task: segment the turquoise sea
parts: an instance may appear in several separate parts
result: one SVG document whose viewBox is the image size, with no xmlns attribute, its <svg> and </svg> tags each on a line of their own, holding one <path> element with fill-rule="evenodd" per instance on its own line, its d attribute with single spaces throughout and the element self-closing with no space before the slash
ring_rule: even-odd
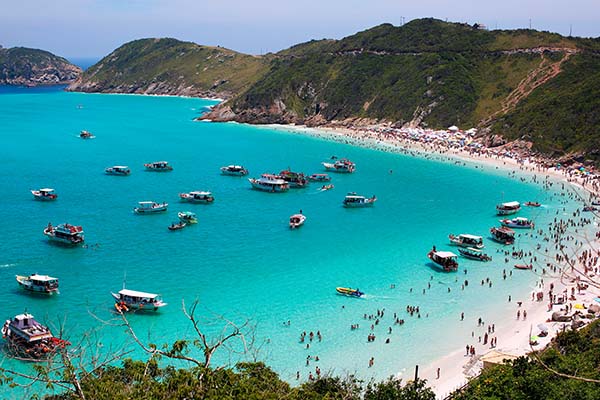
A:
<svg viewBox="0 0 600 400">
<path fill-rule="evenodd" d="M 129 345 L 135 357 L 146 357 L 133 343 L 123 327 L 100 323 L 114 319 L 110 292 L 121 289 L 125 273 L 127 288 L 161 293 L 169 305 L 156 314 L 130 315 L 131 324 L 145 341 L 161 344 L 195 336 L 181 309 L 181 302 L 199 300 L 198 314 L 209 319 L 217 314 L 239 323 L 249 318 L 256 326 L 254 334 L 257 350 L 246 358 L 263 360 L 292 383 L 298 370 L 304 380 L 317 364 L 325 372 L 383 378 L 429 362 L 463 346 L 478 317 L 513 313 L 506 296 L 527 295 L 537 276 L 525 271 L 503 281 L 504 257 L 495 252 L 502 247 L 488 239 L 489 228 L 497 224 L 494 206 L 501 200 L 538 200 L 545 205 L 538 209 L 524 208 L 520 215 L 532 217 L 541 228 L 554 218 L 561 199 L 533 184 L 525 184 L 502 171 L 461 166 L 350 146 L 285 132 L 230 123 L 216 124 L 192 120 L 215 101 L 188 98 L 66 93 L 57 88 L 29 89 L 5 88 L 0 91 L 0 179 L 3 199 L 0 215 L 3 237 L 0 255 L 0 291 L 4 300 L 1 316 L 4 320 L 26 310 L 56 329 L 60 326 L 74 344 L 90 331 L 101 353 Z M 253 190 L 246 179 L 220 175 L 219 166 L 237 163 L 248 167 L 251 177 L 288 168 L 309 173 L 324 172 L 320 163 L 333 155 L 351 158 L 358 166 L 355 174 L 333 176 L 334 190 L 318 192 L 319 184 L 277 195 Z M 448 233 L 474 233 L 486 237 L 486 252 L 495 257 L 490 264 L 460 259 L 459 273 L 444 273 L 432 267 L 426 256 L 432 245 L 449 251 Z M 66 248 L 49 244 L 42 232 L 48 222 L 83 225 L 88 248 Z M 60 294 L 47 299 L 20 291 L 13 276 L 35 272 L 60 277 Z M 371 209 L 345 209 L 340 204 L 348 191 L 377 196 L 379 200 Z M 216 199 L 213 205 L 180 204 L 177 193 L 194 190 L 212 190 Z M 131 209 L 141 200 L 169 201 L 169 212 L 160 215 L 138 216 Z M 176 232 L 166 230 L 181 209 L 197 212 L 200 223 Z M 52 186 L 60 196 L 54 203 L 35 202 L 28 190 Z M 169 173 L 144 172 L 143 163 L 167 159 L 175 169 Z M 362 300 L 336 296 L 335 286 L 358 287 L 367 294 Z M 385 308 L 385 316 L 373 331 L 378 339 L 368 344 L 371 322 L 362 317 Z M 290 232 L 287 217 L 301 209 L 308 219 L 304 227 Z M 133 172 L 129 177 L 105 176 L 104 167 L 127 164 Z M 320 330 L 323 341 L 313 340 L 309 349 L 299 341 L 300 333 Z M 240 357 L 224 350 L 215 357 L 216 364 L 232 363 Z M 24 371 L 32 370 L 28 363 L 5 359 L 2 366 Z M 213 335 L 220 333 L 223 323 L 213 320 L 205 328 Z M 516 247 L 526 249 L 534 240 L 521 234 Z M 406 313 L 406 305 L 420 306 L 421 319 Z M 84 129 L 96 134 L 96 140 L 81 140 L 77 134 Z M 393 325 L 392 313 L 407 321 L 403 326 Z M 11 388 L 0 386 L 0 397 L 11 397 Z M 488 277 L 494 282 L 493 289 L 477 283 Z M 307 355 L 321 359 L 306 367 Z M 460 287 L 465 278 L 471 283 L 463 292 Z M 462 310 L 468 323 L 458 323 Z M 375 357 L 374 367 L 368 368 L 369 358 Z"/>
</svg>

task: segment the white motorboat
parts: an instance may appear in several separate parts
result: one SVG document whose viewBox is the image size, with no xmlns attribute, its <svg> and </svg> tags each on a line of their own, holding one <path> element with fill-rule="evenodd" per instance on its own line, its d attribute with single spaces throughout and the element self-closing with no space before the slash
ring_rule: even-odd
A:
<svg viewBox="0 0 600 400">
<path fill-rule="evenodd" d="M 188 224 L 194 224 L 198 222 L 197 218 L 195 213 L 188 211 L 181 211 L 183 212 L 178 212 L 178 214 L 179 220 Z"/>
<path fill-rule="evenodd" d="M 435 263 L 441 266 L 445 272 L 456 271 L 458 268 L 457 255 L 451 252 L 445 251 L 436 251 L 432 250 L 428 253 L 428 257 Z"/>
<path fill-rule="evenodd" d="M 244 176 L 248 174 L 249 173 L 247 169 L 242 166 L 236 165 L 231 165 L 227 166 L 224 166 L 220 168 L 220 170 L 223 175 L 238 176 Z"/>
<path fill-rule="evenodd" d="M 300 214 L 295 214 L 291 216 L 290 215 L 289 224 L 290 229 L 294 229 L 299 227 L 303 225 L 306 220 L 306 216 L 302 215 L 304 214 L 298 213 Z"/>
<path fill-rule="evenodd" d="M 289 186 L 288 182 L 287 182 L 276 175 L 268 174 L 263 174 L 260 179 L 250 178 L 249 181 L 254 189 L 270 192 L 284 192 L 289 190 Z"/>
<path fill-rule="evenodd" d="M 179 196 L 181 200 L 193 203 L 197 203 L 208 204 L 214 202 L 214 197 L 211 192 L 207 191 L 193 191 L 188 193 L 180 193 Z"/>
<path fill-rule="evenodd" d="M 146 214 L 162 212 L 166 211 L 169 203 L 158 203 L 151 201 L 143 201 L 138 203 L 140 206 L 134 208 L 134 212 L 140 214 Z"/>
<path fill-rule="evenodd" d="M 504 219 L 500 220 L 500 223 L 504 226 L 511 228 L 530 229 L 531 229 L 535 226 L 534 222 L 526 218 L 522 217 L 517 217 L 513 219 Z"/>
<path fill-rule="evenodd" d="M 503 203 L 496 205 L 496 210 L 498 215 L 508 215 L 517 213 L 519 211 L 521 207 L 519 202 L 515 201 L 511 202 Z"/>
<path fill-rule="evenodd" d="M 108 175 L 126 176 L 130 174 L 131 172 L 128 166 L 113 166 L 105 169 L 105 173 Z"/>
<path fill-rule="evenodd" d="M 165 172 L 172 171 L 173 167 L 169 165 L 167 161 L 158 161 L 156 162 L 148 163 L 144 164 L 145 168 L 149 171 L 160 172 Z"/>
<path fill-rule="evenodd" d="M 449 239 L 452 244 L 462 247 L 472 247 L 478 249 L 482 249 L 484 246 L 482 237 L 469 234 L 460 234 L 457 236 L 450 234 Z"/>
<path fill-rule="evenodd" d="M 345 197 L 343 201 L 343 206 L 349 208 L 358 208 L 363 207 L 372 206 L 377 200 L 376 196 L 371 196 L 373 197 L 368 198 L 364 196 L 358 195 L 354 192 L 349 192 Z"/>
<path fill-rule="evenodd" d="M 51 277 L 47 275 L 34 274 L 29 276 L 24 276 L 16 275 L 16 279 L 19 285 L 24 289 L 29 291 L 42 293 L 49 294 L 58 293 L 58 287 L 59 285 L 58 278 Z"/>
<path fill-rule="evenodd" d="M 515 239 L 515 231 L 507 227 L 502 226 L 498 228 L 494 227 L 490 228 L 490 232 L 494 241 L 507 245 L 513 244 Z"/>
<path fill-rule="evenodd" d="M 80 138 L 85 139 L 92 139 L 96 137 L 91 133 L 89 131 L 83 130 L 82 130 L 79 135 Z"/>
<path fill-rule="evenodd" d="M 344 158 L 337 160 L 333 163 L 322 162 L 322 164 L 326 169 L 334 172 L 343 173 L 353 173 L 356 167 L 355 163 L 347 159 Z"/>
<path fill-rule="evenodd" d="M 43 232 L 49 239 L 57 242 L 65 244 L 74 245 L 80 244 L 84 242 L 84 232 L 81 226 L 76 226 L 65 223 L 57 226 L 53 226 L 50 222 Z"/>
<path fill-rule="evenodd" d="M 50 188 L 42 188 L 38 190 L 30 190 L 33 195 L 35 200 L 46 201 L 52 201 L 57 199 L 57 194 L 56 194 L 54 189 Z"/>
<path fill-rule="evenodd" d="M 110 292 L 115 301 L 115 308 L 119 311 L 135 310 L 152 311 L 156 311 L 167 305 L 162 299 L 160 295 L 158 294 L 144 292 L 126 289 L 123 289 L 117 293 Z"/>
</svg>

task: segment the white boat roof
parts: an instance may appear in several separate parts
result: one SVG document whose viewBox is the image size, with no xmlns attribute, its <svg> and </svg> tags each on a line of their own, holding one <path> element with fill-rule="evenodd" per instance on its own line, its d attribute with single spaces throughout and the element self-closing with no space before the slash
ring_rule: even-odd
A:
<svg viewBox="0 0 600 400">
<path fill-rule="evenodd" d="M 118 169 L 128 169 L 128 166 L 114 166 L 111 168 Z"/>
<path fill-rule="evenodd" d="M 439 257 L 444 258 L 458 257 L 457 255 L 451 252 L 447 251 L 438 251 L 434 253 L 436 254 L 435 255 Z"/>
<path fill-rule="evenodd" d="M 223 168 L 238 169 L 243 169 L 243 166 L 237 165 L 229 165 Z"/>
<path fill-rule="evenodd" d="M 138 202 L 138 204 L 142 205 L 147 204 L 153 204 L 156 202 L 152 201 L 142 201 Z"/>
<path fill-rule="evenodd" d="M 520 203 L 517 201 L 512 201 L 514 202 L 509 202 L 503 203 L 500 205 L 507 207 L 516 207 L 520 206 Z"/>
<path fill-rule="evenodd" d="M 347 199 L 351 199 L 349 198 L 356 199 L 365 199 L 365 196 L 357 195 L 348 195 L 344 197 Z"/>
<path fill-rule="evenodd" d="M 17 320 L 21 321 L 21 320 L 34 318 L 33 315 L 32 315 L 28 313 L 23 313 L 25 314 L 20 314 L 15 316 L 14 319 Z"/>
<path fill-rule="evenodd" d="M 209 195 L 213 194 L 209 191 L 193 191 L 191 192 L 190 193 L 190 194 L 195 195 Z"/>
<path fill-rule="evenodd" d="M 132 290 L 127 289 L 123 289 L 119 291 L 119 294 L 126 296 L 134 297 L 155 298 L 160 295 L 156 294 L 150 293 Z"/>
<path fill-rule="evenodd" d="M 517 217 L 515 218 L 514 219 L 514 220 L 528 222 L 529 220 L 527 218 L 523 217 Z"/>
<path fill-rule="evenodd" d="M 182 211 L 180 212 L 179 213 L 179 214 L 191 216 L 196 216 L 196 214 L 190 211 Z"/>
<path fill-rule="evenodd" d="M 467 238 L 477 240 L 482 240 L 482 238 L 483 237 L 474 235 L 468 234 L 460 234 L 459 237 Z"/>
<path fill-rule="evenodd" d="M 466 249 L 468 250 L 475 253 L 481 253 L 481 250 L 475 248 L 469 247 Z"/>
<path fill-rule="evenodd" d="M 34 274 L 30 276 L 29 279 L 41 281 L 49 281 L 58 280 L 58 278 L 47 276 L 49 275 L 42 275 Z"/>
<path fill-rule="evenodd" d="M 38 190 L 41 192 L 51 192 L 55 190 L 52 188 L 42 188 Z"/>
</svg>

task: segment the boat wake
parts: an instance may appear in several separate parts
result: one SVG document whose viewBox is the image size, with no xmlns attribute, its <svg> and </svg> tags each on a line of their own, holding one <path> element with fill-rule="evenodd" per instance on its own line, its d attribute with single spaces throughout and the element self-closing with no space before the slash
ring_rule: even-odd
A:
<svg viewBox="0 0 600 400">
<path fill-rule="evenodd" d="M 17 263 L 8 263 L 6 264 L 0 264 L 0 268 L 8 268 L 13 267 L 17 265 Z"/>
</svg>

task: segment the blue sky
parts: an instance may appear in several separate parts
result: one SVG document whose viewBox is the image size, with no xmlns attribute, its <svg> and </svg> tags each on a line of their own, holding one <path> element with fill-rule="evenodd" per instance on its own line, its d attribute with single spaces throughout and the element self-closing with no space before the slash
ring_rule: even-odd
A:
<svg viewBox="0 0 600 400">
<path fill-rule="evenodd" d="M 171 37 L 209 45 L 219 45 L 247 53 L 258 54 L 282 49 L 311 39 L 340 38 L 385 22 L 397 25 L 416 18 L 433 17 L 456 22 L 482 23 L 493 29 L 527 28 L 531 19 L 533 29 L 554 31 L 567 36 L 571 24 L 575 36 L 600 37 L 600 3 L 596 0 L 573 0 L 569 1 L 543 0 L 456 0 L 452 1 L 432 0 L 295 0 L 256 0 L 252 1 L 230 0 L 38 0 L 0 0 L 0 44 L 6 47 L 21 46 L 45 49 L 66 57 L 101 57 L 129 40 L 147 37 Z"/>
</svg>

